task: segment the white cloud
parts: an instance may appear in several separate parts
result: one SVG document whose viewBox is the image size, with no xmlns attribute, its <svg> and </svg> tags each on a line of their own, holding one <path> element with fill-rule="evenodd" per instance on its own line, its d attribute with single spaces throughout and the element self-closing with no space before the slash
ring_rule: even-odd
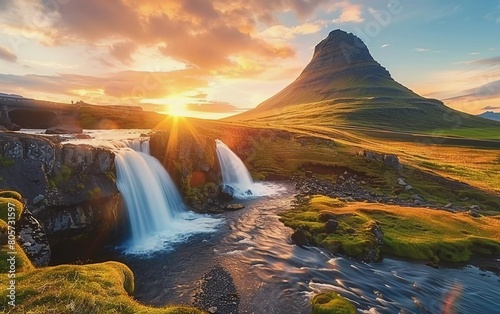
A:
<svg viewBox="0 0 500 314">
<path fill-rule="evenodd" d="M 289 40 L 295 38 L 296 36 L 303 35 L 312 34 L 316 33 L 325 27 L 328 23 L 327 21 L 321 20 L 311 23 L 307 23 L 299 25 L 292 27 L 287 27 L 283 25 L 275 25 L 268 28 L 263 31 L 259 34 L 260 36 L 268 39 Z"/>
<path fill-rule="evenodd" d="M 427 48 L 416 48 L 414 49 L 413 50 L 413 51 L 418 52 L 428 52 L 431 50 Z"/>
<path fill-rule="evenodd" d="M 362 6 L 357 4 L 352 4 L 348 1 L 342 1 L 333 4 L 326 10 L 332 12 L 339 11 L 341 12 L 338 18 L 333 19 L 331 23 L 360 23 L 364 21 L 362 14 Z"/>
<path fill-rule="evenodd" d="M 388 44 L 384 44 L 380 46 L 382 47 L 380 48 L 386 48 L 392 45 Z"/>
</svg>

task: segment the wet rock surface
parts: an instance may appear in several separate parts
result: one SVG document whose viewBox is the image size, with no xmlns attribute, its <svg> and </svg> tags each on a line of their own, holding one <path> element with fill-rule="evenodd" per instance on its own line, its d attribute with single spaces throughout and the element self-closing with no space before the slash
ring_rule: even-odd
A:
<svg viewBox="0 0 500 314">
<path fill-rule="evenodd" d="M 28 257 L 35 267 L 43 267 L 49 264 L 51 257 L 51 251 L 48 239 L 42 226 L 31 213 L 28 208 L 25 208 L 23 213 L 18 223 L 18 230 L 19 230 L 17 238 L 18 242 Z"/>
<path fill-rule="evenodd" d="M 198 287 L 193 296 L 194 300 L 193 305 L 213 314 L 235 314 L 239 312 L 238 310 L 240 298 L 233 280 L 230 274 L 225 268 L 220 265 L 215 265 L 210 271 L 203 275 Z"/>
</svg>

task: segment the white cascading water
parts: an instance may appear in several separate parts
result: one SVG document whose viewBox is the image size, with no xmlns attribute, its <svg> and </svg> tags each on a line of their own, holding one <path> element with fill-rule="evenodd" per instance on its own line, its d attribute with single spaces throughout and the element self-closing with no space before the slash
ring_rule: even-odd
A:
<svg viewBox="0 0 500 314">
<path fill-rule="evenodd" d="M 260 183 L 254 183 L 248 170 L 241 159 L 224 143 L 220 140 L 216 139 L 216 150 L 221 170 L 222 180 L 224 185 L 228 185 L 234 188 L 234 196 L 238 198 L 244 198 L 256 196 L 260 196 L 272 194 L 274 192 L 267 186 Z"/>
<path fill-rule="evenodd" d="M 235 188 L 242 190 L 247 190 L 251 188 L 254 183 L 248 170 L 240 158 L 224 143 L 220 140 L 216 139 L 216 149 L 219 162 L 221 169 L 222 178 L 224 184 L 230 185 Z"/>
<path fill-rule="evenodd" d="M 158 160 L 149 155 L 149 142 L 142 140 L 125 140 L 111 144 L 115 149 L 115 161 L 117 177 L 117 186 L 123 198 L 127 211 L 131 229 L 131 240 L 127 252 L 147 252 L 165 248 L 169 245 L 183 241 L 193 233 L 213 232 L 221 220 L 197 214 L 187 211 L 177 190 L 169 175 Z"/>
</svg>

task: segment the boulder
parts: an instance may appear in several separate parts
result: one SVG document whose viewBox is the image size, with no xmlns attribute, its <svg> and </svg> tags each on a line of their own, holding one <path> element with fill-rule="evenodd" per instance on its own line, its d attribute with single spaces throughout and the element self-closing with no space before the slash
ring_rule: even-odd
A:
<svg viewBox="0 0 500 314">
<path fill-rule="evenodd" d="M 227 211 L 232 211 L 239 210 L 244 208 L 246 207 L 242 204 L 229 204 L 224 206 L 223 205 L 223 209 Z"/>
<path fill-rule="evenodd" d="M 384 234 L 378 223 L 372 223 L 370 226 L 370 231 L 372 235 L 373 235 L 375 240 L 378 245 L 383 245 L 384 243 Z"/>
<path fill-rule="evenodd" d="M 386 165 L 395 169 L 398 170 L 402 169 L 402 165 L 400 163 L 399 158 L 395 155 L 384 155 L 384 156 L 383 160 Z"/>
<path fill-rule="evenodd" d="M 305 174 L 306 178 L 312 178 L 313 176 L 313 175 L 312 171 L 306 171 Z"/>
<path fill-rule="evenodd" d="M 366 151 L 366 150 L 362 152 L 362 153 L 367 160 L 374 161 L 383 161 L 384 157 L 384 154 L 377 153 L 370 151 Z"/>
<path fill-rule="evenodd" d="M 378 153 L 366 150 L 357 154 L 362 155 L 368 160 L 371 161 L 375 161 L 384 162 L 384 164 L 397 170 L 398 170 L 402 169 L 402 165 L 400 163 L 398 156 L 392 154 L 388 154 Z"/>
<path fill-rule="evenodd" d="M 78 126 L 72 125 L 58 125 L 60 126 L 55 126 L 48 129 L 47 129 L 45 133 L 48 134 L 69 134 L 82 133 L 83 131 L 83 129 Z"/>
<path fill-rule="evenodd" d="M 325 223 L 324 227 L 324 231 L 327 233 L 335 233 L 337 229 L 339 224 L 338 221 L 331 219 L 330 219 Z"/>
<path fill-rule="evenodd" d="M 308 245 L 309 241 L 308 242 L 307 236 L 302 228 L 297 228 L 291 236 L 292 243 L 293 243 L 299 246 L 303 246 Z"/>
<path fill-rule="evenodd" d="M 406 181 L 402 178 L 398 178 L 397 183 L 400 185 L 405 186 L 407 185 Z"/>
<path fill-rule="evenodd" d="M 229 185 L 225 184 L 223 184 L 218 187 L 218 198 L 223 201 L 229 201 L 233 199 L 234 193 L 235 191 L 233 187 Z"/>
<path fill-rule="evenodd" d="M 482 216 L 476 211 L 472 209 L 469 209 L 467 212 L 469 215 L 475 218 L 478 218 Z"/>
</svg>

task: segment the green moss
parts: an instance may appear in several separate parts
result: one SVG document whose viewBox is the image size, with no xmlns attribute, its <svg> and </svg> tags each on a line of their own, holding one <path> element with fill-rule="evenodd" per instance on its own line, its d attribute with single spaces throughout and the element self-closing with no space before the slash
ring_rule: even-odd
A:
<svg viewBox="0 0 500 314">
<path fill-rule="evenodd" d="M 57 175 L 48 178 L 49 187 L 54 188 L 67 184 L 73 175 L 73 170 L 70 166 L 63 165 Z"/>
<path fill-rule="evenodd" d="M 112 171 L 107 171 L 106 173 L 106 177 L 112 182 L 116 182 L 116 177 L 114 172 Z"/>
<path fill-rule="evenodd" d="M 473 254 L 477 253 L 491 255 L 500 255 L 500 216 L 474 218 L 467 214 L 455 214 L 445 211 L 422 208 L 403 207 L 392 205 L 360 203 L 348 203 L 340 207 L 337 200 L 322 196 L 312 197 L 309 202 L 282 214 L 281 220 L 286 225 L 292 228 L 306 226 L 310 238 L 312 242 L 336 252 L 340 252 L 355 257 L 363 256 L 366 249 L 374 246 L 375 240 L 371 231 L 373 224 L 377 223 L 381 228 L 384 234 L 384 244 L 381 249 L 384 253 L 412 259 L 429 260 L 436 262 L 464 262 L 469 260 Z M 319 217 L 320 213 L 326 213 L 338 220 L 338 227 L 335 233 L 327 234 L 324 230 L 324 223 L 320 222 Z"/>
<path fill-rule="evenodd" d="M 98 187 L 94 187 L 93 189 L 88 192 L 89 198 L 97 198 L 101 196 L 102 194 L 102 190 Z"/>
<path fill-rule="evenodd" d="M 0 274 L 7 274 L 11 268 L 11 264 L 10 259 L 14 259 L 15 271 L 16 273 L 21 272 L 32 270 L 34 269 L 34 267 L 20 246 L 16 242 L 9 238 L 9 231 L 13 232 L 14 228 L 9 230 L 7 222 L 3 220 L 0 220 L 0 237 L 1 241 L 0 246 Z"/>
<path fill-rule="evenodd" d="M 0 197 L 0 220 L 8 221 L 9 217 L 18 220 L 23 212 L 24 208 L 23 204 L 18 200 L 13 198 L 10 198 Z"/>
<path fill-rule="evenodd" d="M 14 244 L 13 248 L 8 245 L 2 245 L 0 248 L 0 274 L 8 274 L 11 266 L 9 259 L 14 259 L 15 263 L 15 270 L 16 274 L 28 271 L 35 269 L 23 250 L 18 244 Z M 0 279 L 4 276 L 0 275 Z"/>
<path fill-rule="evenodd" d="M 14 164 L 14 160 L 10 158 L 6 157 L 5 156 L 0 154 L 0 167 L 8 167 L 13 165 Z"/>
<path fill-rule="evenodd" d="M 0 192 L 0 197 L 7 198 L 13 198 L 17 200 L 22 201 L 22 195 L 19 193 L 15 191 L 5 190 L 1 191 Z"/>
<path fill-rule="evenodd" d="M 160 308 L 149 307 L 136 302 L 131 296 L 134 290 L 133 272 L 125 265 L 117 262 L 107 262 L 98 264 L 82 265 L 65 265 L 43 268 L 17 274 L 16 283 L 17 292 L 16 304 L 21 305 L 24 312 L 39 313 L 107 313 L 143 313 L 147 314 L 172 313 L 204 313 L 200 310 L 186 306 L 167 306 Z M 7 275 L 0 275 L 0 289 L 5 292 L 7 287 Z M 3 305 L 5 309 L 9 309 L 7 297 L 3 293 L 0 297 L 0 306 Z"/>
<path fill-rule="evenodd" d="M 312 308 L 311 314 L 356 314 L 357 312 L 356 308 L 351 302 L 334 292 L 326 292 L 314 296 L 311 302 Z"/>
</svg>

